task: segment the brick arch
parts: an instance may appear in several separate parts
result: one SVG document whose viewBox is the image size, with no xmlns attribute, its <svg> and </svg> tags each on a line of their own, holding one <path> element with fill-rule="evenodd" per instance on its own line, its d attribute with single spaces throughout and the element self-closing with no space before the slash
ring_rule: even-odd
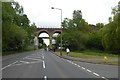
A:
<svg viewBox="0 0 120 80">
<path fill-rule="evenodd" d="M 62 29 L 60 28 L 37 28 L 37 32 L 38 36 L 42 33 L 44 32 L 48 34 L 50 36 L 51 36 L 55 33 L 60 33 L 61 35 Z"/>
<path fill-rule="evenodd" d="M 42 33 L 47 33 L 50 37 L 50 35 L 49 31 L 45 30 L 39 30 L 38 32 L 38 36 Z"/>
<path fill-rule="evenodd" d="M 57 33 L 61 34 L 62 31 L 60 30 L 55 30 L 55 32 L 54 30 L 52 34 Z"/>
<path fill-rule="evenodd" d="M 58 28 L 37 28 L 37 34 L 38 36 L 42 33 L 44 32 L 48 34 L 49 36 L 50 44 L 50 48 L 52 45 L 52 41 L 53 37 L 52 37 L 54 33 L 62 33 L 62 30 L 64 29 Z"/>
</svg>

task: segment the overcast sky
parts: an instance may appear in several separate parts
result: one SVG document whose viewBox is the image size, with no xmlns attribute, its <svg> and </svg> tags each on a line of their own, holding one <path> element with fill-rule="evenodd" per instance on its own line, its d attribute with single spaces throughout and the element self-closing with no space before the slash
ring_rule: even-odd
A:
<svg viewBox="0 0 120 80">
<path fill-rule="evenodd" d="M 14 1 L 18 1 L 20 5 L 22 5 L 24 9 L 24 13 L 27 14 L 27 15 L 31 22 L 35 22 L 38 27 L 60 27 L 60 21 L 61 21 L 60 17 L 61 13 L 60 15 L 60 10 L 52 9 L 51 8 L 52 6 L 57 8 L 61 8 L 63 12 L 62 18 L 63 16 L 62 20 L 67 17 L 68 18 L 72 18 L 72 14 L 74 10 L 81 10 L 82 12 L 83 18 L 90 24 L 95 24 L 99 22 L 102 23 L 108 23 L 108 19 L 111 15 L 111 9 L 115 6 L 116 6 L 119 0 L 16 0 Z"/>
</svg>

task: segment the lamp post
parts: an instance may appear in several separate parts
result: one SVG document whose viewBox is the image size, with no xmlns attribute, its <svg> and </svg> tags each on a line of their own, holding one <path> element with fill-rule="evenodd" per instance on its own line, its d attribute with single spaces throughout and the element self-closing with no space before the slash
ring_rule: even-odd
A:
<svg viewBox="0 0 120 80">
<path fill-rule="evenodd" d="M 51 9 L 56 9 L 61 11 L 61 45 L 60 56 L 62 56 L 62 9 L 58 8 L 51 7 Z"/>
</svg>

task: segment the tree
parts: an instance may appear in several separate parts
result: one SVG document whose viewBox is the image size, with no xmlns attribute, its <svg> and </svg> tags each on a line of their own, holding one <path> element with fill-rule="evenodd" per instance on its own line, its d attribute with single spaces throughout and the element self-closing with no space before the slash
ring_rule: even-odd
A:
<svg viewBox="0 0 120 80">
<path fill-rule="evenodd" d="M 104 49 L 102 43 L 102 36 L 100 32 L 101 31 L 96 31 L 98 32 L 93 32 L 89 34 L 89 38 L 86 45 L 88 49 L 94 49 L 103 50 Z"/>
<path fill-rule="evenodd" d="M 2 37 L 3 35 L 2 40 L 2 50 L 5 51 L 18 50 L 22 50 L 26 48 L 30 42 L 32 37 L 33 35 L 34 37 L 34 33 L 36 29 L 35 23 L 34 25 L 33 23 L 30 27 L 29 23 L 30 23 L 29 19 L 28 19 L 26 14 L 23 14 L 24 10 L 23 12 L 23 7 L 18 4 L 20 3 L 12 2 L 8 2 L 6 3 L 2 3 Z"/>
<path fill-rule="evenodd" d="M 87 41 L 87 35 L 88 37 L 87 32 L 89 28 L 88 23 L 84 21 L 86 20 L 82 19 L 82 12 L 79 10 L 74 10 L 73 13 L 73 18 L 71 19 L 65 18 L 63 22 L 62 21 L 62 25 L 65 30 L 65 32 L 64 30 L 62 36 L 63 36 L 62 40 L 63 38 L 63 47 L 69 47 L 72 51 L 79 50 L 77 51 L 81 50 L 84 50 L 85 49 L 85 45 Z M 60 37 L 58 37 L 57 41 L 57 45 L 59 45 L 60 41 Z"/>
<path fill-rule="evenodd" d="M 118 2 L 118 6 L 114 7 L 112 10 L 113 17 L 111 21 L 106 25 L 105 26 L 103 29 L 103 37 L 102 42 L 105 49 L 105 50 L 114 52 L 115 53 L 119 53 L 120 51 L 120 28 L 119 24 L 120 20 L 119 15 L 120 17 L 120 6 L 119 8 L 120 2 Z"/>
</svg>

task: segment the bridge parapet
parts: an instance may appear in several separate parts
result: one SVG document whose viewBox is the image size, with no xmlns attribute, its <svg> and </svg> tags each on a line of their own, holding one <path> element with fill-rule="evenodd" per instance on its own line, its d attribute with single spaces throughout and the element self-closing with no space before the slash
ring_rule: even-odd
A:
<svg viewBox="0 0 120 80">
<path fill-rule="evenodd" d="M 56 34 L 56 32 L 61 34 L 61 33 L 63 29 L 59 28 L 37 28 L 37 32 L 38 36 L 42 33 L 44 32 L 48 34 L 50 36 L 52 36 L 55 32 Z"/>
</svg>

